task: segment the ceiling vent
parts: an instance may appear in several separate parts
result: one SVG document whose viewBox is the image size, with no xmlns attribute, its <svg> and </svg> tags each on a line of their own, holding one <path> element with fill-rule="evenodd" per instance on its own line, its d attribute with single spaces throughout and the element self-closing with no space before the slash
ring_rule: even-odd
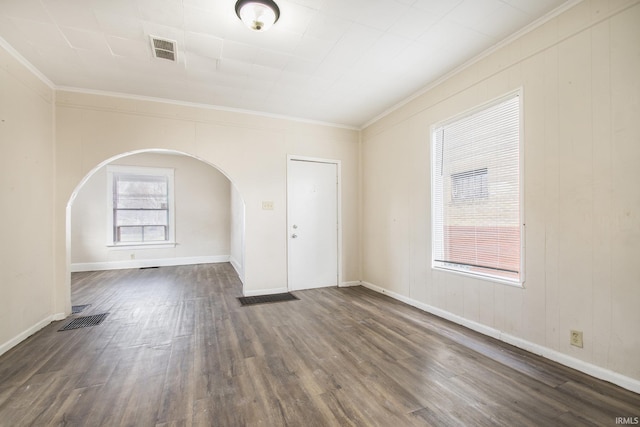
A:
<svg viewBox="0 0 640 427">
<path fill-rule="evenodd" d="M 176 63 L 177 51 L 177 42 L 172 40 L 158 38 L 153 36 L 151 36 L 152 49 L 154 57 L 169 60 Z"/>
</svg>

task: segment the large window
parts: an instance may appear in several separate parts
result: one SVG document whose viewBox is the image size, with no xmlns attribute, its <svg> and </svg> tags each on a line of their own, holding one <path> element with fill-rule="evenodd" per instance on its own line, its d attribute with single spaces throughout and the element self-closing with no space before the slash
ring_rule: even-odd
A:
<svg viewBox="0 0 640 427">
<path fill-rule="evenodd" d="M 515 283 L 522 283 L 523 277 L 521 240 L 520 149 L 520 94 L 512 94 L 507 97 L 469 113 L 434 126 L 432 137 L 432 197 L 433 267 Z"/>
<path fill-rule="evenodd" d="M 173 170 L 169 169 L 117 166 L 109 166 L 108 170 L 109 200 L 109 243 L 115 245 L 141 245 L 173 243 Z"/>
</svg>

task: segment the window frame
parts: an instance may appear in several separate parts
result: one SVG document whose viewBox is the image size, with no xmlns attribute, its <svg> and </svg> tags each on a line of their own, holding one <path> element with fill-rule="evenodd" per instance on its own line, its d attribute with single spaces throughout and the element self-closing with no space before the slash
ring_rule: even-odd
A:
<svg viewBox="0 0 640 427">
<path fill-rule="evenodd" d="M 524 103 L 524 92 L 522 86 L 505 94 L 454 115 L 446 119 L 433 123 L 430 127 L 429 137 L 430 141 L 430 157 L 429 162 L 430 172 L 429 176 L 431 193 L 429 199 L 431 205 L 430 210 L 431 263 L 431 269 L 436 271 L 453 274 L 490 282 L 503 284 L 524 289 L 526 280 L 526 249 L 525 190 L 524 178 L 525 174 L 524 130 L 525 126 L 523 109 Z M 436 247 L 435 230 L 436 208 L 434 201 L 436 192 L 434 175 L 436 171 L 434 165 L 434 160 L 436 156 L 436 140 L 434 136 L 437 129 L 493 107 L 514 97 L 518 97 L 518 113 L 519 117 L 518 148 L 519 211 L 520 255 L 519 278 L 514 280 L 478 273 L 443 267 L 436 264 Z"/>
<path fill-rule="evenodd" d="M 141 248 L 146 249 L 175 247 L 175 208 L 174 185 L 174 168 L 164 168 L 140 166 L 108 165 L 107 170 L 107 233 L 106 235 L 107 247 L 114 248 L 130 249 Z M 117 175 L 126 175 L 157 176 L 167 178 L 168 216 L 167 229 L 168 227 L 168 239 L 160 241 L 136 242 L 119 242 L 115 241 L 114 218 L 114 180 Z"/>
</svg>

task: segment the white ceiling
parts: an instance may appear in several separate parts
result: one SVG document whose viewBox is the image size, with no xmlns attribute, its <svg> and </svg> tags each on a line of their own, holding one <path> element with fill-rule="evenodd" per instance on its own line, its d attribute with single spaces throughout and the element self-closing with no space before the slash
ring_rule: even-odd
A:
<svg viewBox="0 0 640 427">
<path fill-rule="evenodd" d="M 234 13 L 235 0 L 0 0 L 0 37 L 58 87 L 114 92 L 248 110 L 358 127 L 458 66 L 466 62 L 527 25 L 564 4 L 567 0 L 276 0 L 281 10 L 280 20 L 267 32 L 256 33 L 243 26 Z M 176 40 L 178 45 L 178 63 L 152 57 L 149 35 Z"/>
</svg>

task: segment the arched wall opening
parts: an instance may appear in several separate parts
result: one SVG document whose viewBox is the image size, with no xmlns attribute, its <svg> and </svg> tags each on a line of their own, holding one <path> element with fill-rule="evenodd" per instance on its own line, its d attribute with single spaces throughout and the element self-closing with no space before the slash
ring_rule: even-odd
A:
<svg viewBox="0 0 640 427">
<path fill-rule="evenodd" d="M 72 271 L 83 271 L 170 265 L 180 265 L 216 262 L 231 262 L 244 285 L 245 259 L 244 235 L 245 231 L 245 207 L 244 200 L 231 177 L 216 165 L 199 157 L 181 151 L 162 149 L 145 149 L 126 152 L 113 156 L 94 167 L 75 187 L 66 206 L 66 284 L 70 290 Z M 169 247 L 142 248 L 120 247 L 108 247 L 106 218 L 108 214 L 106 206 L 107 191 L 106 166 L 115 165 L 142 167 L 168 167 L 175 170 L 175 176 L 176 244 Z"/>
</svg>

